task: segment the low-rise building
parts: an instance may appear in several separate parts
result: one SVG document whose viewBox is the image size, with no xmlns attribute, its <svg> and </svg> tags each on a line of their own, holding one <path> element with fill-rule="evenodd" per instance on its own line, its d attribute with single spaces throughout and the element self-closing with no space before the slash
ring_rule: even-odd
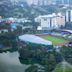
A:
<svg viewBox="0 0 72 72">
<path fill-rule="evenodd" d="M 36 18 L 35 19 L 36 22 L 39 22 L 40 25 L 38 26 L 41 27 L 42 30 L 48 30 L 55 29 L 59 29 L 62 25 L 64 28 L 65 24 L 65 15 L 64 17 L 61 13 L 55 14 L 57 13 L 55 13 L 47 15 L 39 16 Z"/>
</svg>

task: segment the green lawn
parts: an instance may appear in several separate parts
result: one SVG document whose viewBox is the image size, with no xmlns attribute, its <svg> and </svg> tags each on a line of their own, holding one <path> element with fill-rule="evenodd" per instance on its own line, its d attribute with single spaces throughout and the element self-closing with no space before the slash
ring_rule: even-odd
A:
<svg viewBox="0 0 72 72">
<path fill-rule="evenodd" d="M 48 35 L 49 36 L 43 36 L 42 38 L 46 39 L 47 40 L 52 41 L 53 44 L 56 45 L 62 44 L 68 42 L 68 40 L 61 38 Z"/>
<path fill-rule="evenodd" d="M 72 68 L 66 65 L 60 64 L 58 64 L 53 72 L 72 72 Z"/>
</svg>

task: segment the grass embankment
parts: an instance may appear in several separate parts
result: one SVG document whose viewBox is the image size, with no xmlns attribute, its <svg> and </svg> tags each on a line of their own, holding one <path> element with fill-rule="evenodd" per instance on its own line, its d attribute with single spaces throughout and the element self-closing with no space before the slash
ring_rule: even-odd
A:
<svg viewBox="0 0 72 72">
<path fill-rule="evenodd" d="M 53 72 L 72 72 L 72 67 L 70 67 L 66 64 L 58 64 Z"/>
</svg>

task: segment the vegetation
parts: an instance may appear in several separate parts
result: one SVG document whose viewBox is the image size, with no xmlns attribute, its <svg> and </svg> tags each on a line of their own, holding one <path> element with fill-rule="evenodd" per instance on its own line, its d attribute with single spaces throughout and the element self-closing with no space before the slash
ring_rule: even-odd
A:
<svg viewBox="0 0 72 72">
<path fill-rule="evenodd" d="M 16 4 L 11 2 L 10 0 L 1 0 L 0 9 L 1 9 L 0 12 L 0 16 L 7 18 L 10 17 L 15 17 L 19 18 L 23 17 L 31 19 L 37 17 L 38 15 L 42 15 L 49 14 L 56 12 L 56 13 L 60 12 L 64 12 L 65 10 L 61 8 L 64 6 L 61 7 L 53 5 L 45 6 L 40 6 L 36 7 L 38 6 L 32 6 L 34 5 L 30 6 L 24 1 L 20 1 L 17 3 Z M 22 5 L 23 5 L 23 6 L 22 7 Z"/>
<path fill-rule="evenodd" d="M 23 23 L 23 26 L 31 26 L 31 28 L 27 28 L 22 31 L 25 33 L 27 33 L 28 32 L 32 34 L 33 32 L 33 34 L 36 33 L 37 28 L 39 25 L 39 23 L 34 21 L 35 20 L 31 20 L 31 22 L 27 22 Z"/>
<path fill-rule="evenodd" d="M 61 64 L 58 64 L 53 72 L 72 72 L 72 67 L 70 67 L 66 64 L 65 64 L 59 63 Z"/>
<path fill-rule="evenodd" d="M 44 66 L 45 67 L 45 71 L 47 72 L 51 72 L 53 69 L 54 71 L 54 69 L 58 63 L 62 61 L 62 58 L 60 54 L 56 52 L 53 48 L 53 46 L 47 46 L 35 45 L 29 44 L 25 49 L 25 47 L 19 50 L 20 56 L 19 58 L 21 63 L 24 64 L 39 64 Z"/>
<path fill-rule="evenodd" d="M 38 67 L 34 65 L 30 66 L 27 70 L 26 68 L 25 72 L 37 72 L 37 69 Z"/>
<path fill-rule="evenodd" d="M 65 45 L 61 50 L 62 56 L 63 56 L 65 60 L 71 64 L 72 64 L 72 46 L 65 47 Z"/>
<path fill-rule="evenodd" d="M 22 27 L 18 26 L 17 25 L 17 29 L 16 29 L 12 32 L 11 33 L 11 28 L 10 24 L 3 22 L 2 24 L 0 21 L 0 30 L 3 29 L 8 29 L 8 32 L 4 33 L 5 32 L 0 33 L 0 44 L 5 45 L 3 46 L 7 47 L 7 49 L 3 49 L 5 52 L 6 50 L 13 52 L 11 51 L 17 50 L 18 46 L 17 48 L 18 44 L 17 46 L 17 36 L 18 36 L 25 33 L 30 33 L 32 30 L 32 33 L 35 33 L 38 25 L 40 25 L 36 22 L 34 22 L 34 18 L 38 16 L 38 15 L 42 15 L 49 14 L 56 12 L 56 13 L 59 12 L 65 12 L 65 10 L 60 7 L 54 6 L 55 5 L 45 6 L 36 7 L 34 6 L 28 6 L 28 4 L 23 2 L 19 2 L 17 5 L 13 5 L 10 1 L 11 0 L 1 0 L 0 2 L 3 2 L 1 3 L 0 4 L 0 16 L 4 17 L 5 18 L 11 17 L 22 18 L 24 17 L 31 20 L 31 22 L 27 22 L 22 25 L 25 26 L 33 26 L 33 28 L 29 29 L 22 30 Z M 26 70 L 25 72 L 37 72 L 37 66 L 35 66 L 32 64 L 39 64 L 45 67 L 45 72 L 52 72 L 54 69 L 54 72 L 63 72 L 63 69 L 66 72 L 72 72 L 72 68 L 66 65 L 61 64 L 57 64 L 61 62 L 62 62 L 63 59 L 69 63 L 72 64 L 72 46 L 67 47 L 63 47 L 60 52 L 62 53 L 55 52 L 57 51 L 52 47 L 54 46 L 46 46 L 31 44 L 27 43 L 29 44 L 25 47 L 22 47 L 22 49 L 19 49 L 19 55 L 20 53 L 19 59 L 22 64 L 31 64 L 33 65 L 27 69 Z M 67 42 L 69 41 L 62 38 L 51 36 L 46 36 L 42 38 L 44 38 L 44 39 L 52 41 L 54 45 L 57 45 L 62 44 L 66 42 Z M 66 28 L 71 29 L 68 26 L 72 27 L 72 25 L 69 24 L 72 24 L 72 23 L 66 23 Z M 13 48 L 10 51 L 9 49 L 9 48 Z M 23 5 L 23 6 L 20 5 L 24 4 Z M 5 2 L 7 3 L 2 3 Z M 1 50 L 0 52 L 2 52 Z"/>
<path fill-rule="evenodd" d="M 0 44 L 2 44 L 3 45 L 5 49 L 4 50 L 7 48 L 7 49 L 12 48 L 15 50 L 16 48 L 17 50 L 17 37 L 14 33 L 10 32 L 6 33 L 1 33 L 0 36 Z"/>
</svg>

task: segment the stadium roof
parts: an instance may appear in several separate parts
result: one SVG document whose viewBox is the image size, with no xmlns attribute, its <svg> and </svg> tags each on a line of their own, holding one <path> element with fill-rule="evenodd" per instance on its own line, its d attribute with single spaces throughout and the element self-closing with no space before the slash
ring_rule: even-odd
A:
<svg viewBox="0 0 72 72">
<path fill-rule="evenodd" d="M 72 30 L 64 30 L 62 31 L 66 31 L 72 34 Z"/>
<path fill-rule="evenodd" d="M 24 34 L 26 35 L 19 36 L 19 38 L 22 42 L 23 41 L 35 44 L 40 44 L 48 46 L 48 45 L 52 45 L 52 42 L 39 37 L 34 35 L 28 34 Z"/>
</svg>

